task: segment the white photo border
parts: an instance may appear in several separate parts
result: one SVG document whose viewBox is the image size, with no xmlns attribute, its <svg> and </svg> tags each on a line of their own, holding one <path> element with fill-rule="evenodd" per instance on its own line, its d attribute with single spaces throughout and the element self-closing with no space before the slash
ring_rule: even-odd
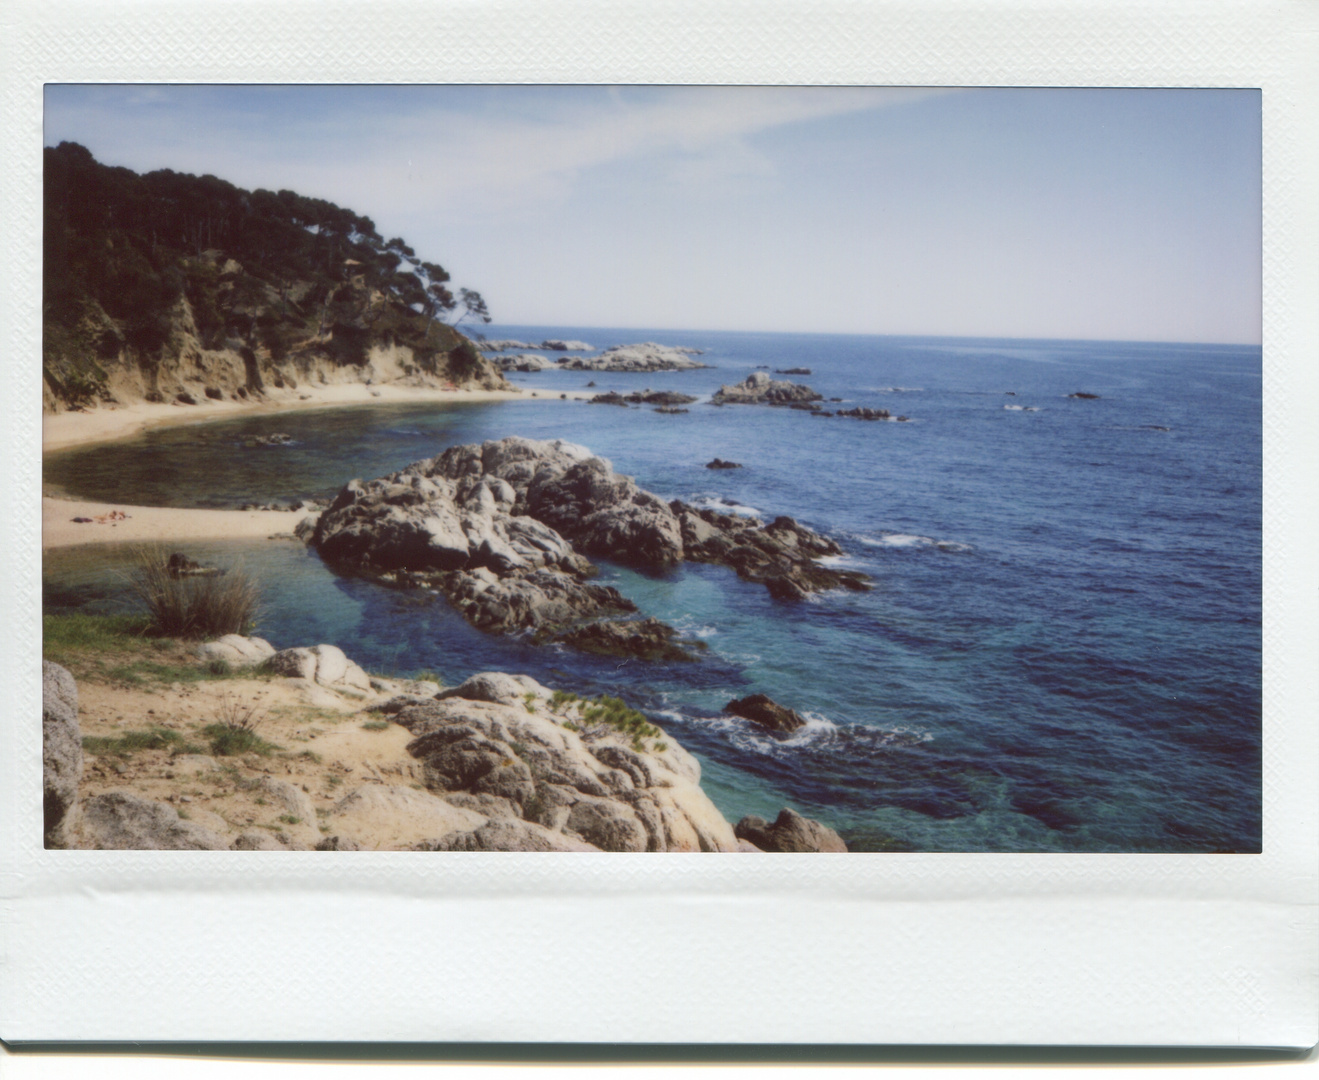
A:
<svg viewBox="0 0 1319 1080">
<path fill-rule="evenodd" d="M 1319 752 L 1316 495 L 1319 310 L 1316 7 L 1306 1 L 1133 3 L 714 0 L 487 0 L 286 0 L 9 0 L 0 62 L 5 152 L 0 167 L 6 258 L 0 261 L 0 342 L 11 407 L 3 416 L 6 571 L 0 581 L 13 632 L 1 663 L 11 695 L 0 716 L 0 1038 L 10 1041 L 305 1041 L 1120 1045 L 1303 1047 L 1319 1042 Z M 864 854 L 850 857 L 46 851 L 40 844 L 40 385 L 42 89 L 49 82 L 513 82 L 1260 87 L 1264 136 L 1264 838 L 1262 855 L 1016 855 Z"/>
</svg>

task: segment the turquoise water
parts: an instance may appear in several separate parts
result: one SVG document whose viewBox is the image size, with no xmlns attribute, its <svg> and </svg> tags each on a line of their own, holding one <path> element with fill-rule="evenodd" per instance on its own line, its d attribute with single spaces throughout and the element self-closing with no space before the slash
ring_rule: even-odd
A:
<svg viewBox="0 0 1319 1080">
<path fill-rule="evenodd" d="M 782 602 L 723 568 L 691 565 L 654 577 L 606 564 L 602 574 L 642 607 L 710 645 L 707 659 L 692 665 L 621 663 L 479 634 L 438 601 L 336 576 L 297 544 L 187 545 L 196 556 L 248 565 L 266 587 L 262 631 L 279 646 L 334 641 L 366 666 L 385 671 L 435 670 L 451 681 L 481 669 L 524 670 L 552 686 L 617 693 L 649 711 L 702 759 L 707 790 L 730 819 L 791 805 L 840 829 L 854 848 L 963 851 L 1255 851 L 1260 846 L 1261 480 L 1261 351 L 1243 347 L 615 331 L 592 328 L 499 327 L 491 336 L 580 338 L 599 346 L 647 339 L 705 348 L 713 370 L 645 375 L 553 371 L 511 377 L 539 396 L 503 405 L 387 406 L 317 411 L 155 431 L 128 442 L 47 457 L 45 479 L 73 493 L 137 503 L 216 506 L 330 495 L 348 478 L 379 476 L 452 445 L 515 434 L 581 442 L 661 496 L 794 517 L 839 539 L 845 564 L 873 575 L 874 592 L 825 594 L 800 605 Z M 805 381 L 827 396 L 911 416 L 908 424 L 818 418 L 785 410 L 693 404 L 684 416 L 558 400 L 593 379 L 600 389 L 672 388 L 702 396 L 760 366 L 813 368 Z M 125 603 L 112 552 L 47 558 L 47 605 L 109 608 Z M 811 717 L 807 730 L 780 742 L 718 712 L 727 699 L 760 690 Z M 246 449 L 245 435 L 288 432 L 295 445 Z M 704 470 L 714 456 L 743 462 L 742 470 Z"/>
</svg>

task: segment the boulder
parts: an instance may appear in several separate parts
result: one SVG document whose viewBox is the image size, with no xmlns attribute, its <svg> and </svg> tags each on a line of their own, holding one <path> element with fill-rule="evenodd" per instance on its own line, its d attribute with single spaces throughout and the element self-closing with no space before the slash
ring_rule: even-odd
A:
<svg viewBox="0 0 1319 1080">
<path fill-rule="evenodd" d="M 579 850 L 583 849 L 671 851 L 732 851 L 737 843 L 730 827 L 699 786 L 700 763 L 669 737 L 653 728 L 647 736 L 606 723 L 593 702 L 525 696 L 540 685 L 500 673 L 483 673 L 436 701 L 403 709 L 394 721 L 414 734 L 407 753 L 423 763 L 424 782 L 431 794 L 451 806 L 485 816 L 491 825 L 431 833 L 432 850 Z M 541 847 L 567 840 L 568 847 Z M 489 830 L 497 822 L 511 828 Z M 549 842 L 544 832 L 561 839 Z"/>
<path fill-rule="evenodd" d="M 372 696 L 373 691 L 370 678 L 362 668 L 352 661 L 336 646 L 322 644 L 317 646 L 285 649 L 271 655 L 266 664 L 267 670 L 275 674 L 292 678 L 300 678 L 340 693 L 358 697 Z"/>
<path fill-rule="evenodd" d="M 723 708 L 725 712 L 750 720 L 762 726 L 779 733 L 790 733 L 804 726 L 806 721 L 800 714 L 775 702 L 764 694 L 759 693 L 731 701 Z"/>
<path fill-rule="evenodd" d="M 759 816 L 749 815 L 740 820 L 734 830 L 738 840 L 749 842 L 762 852 L 847 852 L 847 847 L 837 832 L 812 819 L 805 818 L 790 808 L 784 808 L 772 825 Z"/>
<path fill-rule="evenodd" d="M 601 849 L 571 836 L 555 832 L 529 821 L 493 821 L 476 830 L 450 833 L 439 839 L 422 842 L 414 846 L 415 851 L 460 851 L 577 852 L 600 851 Z"/>
<path fill-rule="evenodd" d="M 535 699 L 548 699 L 551 695 L 547 689 L 531 677 L 521 674 L 512 675 L 499 672 L 483 672 L 471 676 L 455 687 L 442 691 L 435 696 L 436 701 L 453 698 L 509 705 L 525 703 L 529 693 Z"/>
<path fill-rule="evenodd" d="M 706 469 L 718 470 L 735 469 L 744 467 L 741 464 L 721 459 L 717 457 L 705 465 Z"/>
<path fill-rule="evenodd" d="M 236 634 L 225 635 L 214 641 L 202 644 L 197 651 L 199 656 L 203 661 L 223 662 L 234 668 L 243 668 L 255 666 L 268 660 L 275 655 L 276 651 L 268 641 L 258 637 L 248 637 Z"/>
<path fill-rule="evenodd" d="M 287 850 L 270 833 L 262 831 L 244 832 L 235 839 L 230 846 L 231 850 L 244 851 L 278 851 Z"/>
<path fill-rule="evenodd" d="M 77 828 L 77 842 L 71 846 L 90 849 L 199 850 L 228 850 L 230 843 L 217 833 L 187 820 L 182 820 L 174 809 L 166 804 L 150 801 L 126 790 L 113 790 L 89 799 L 83 804 Z"/>
<path fill-rule="evenodd" d="M 67 669 L 48 661 L 42 661 L 43 707 L 42 719 L 43 741 L 43 833 L 47 847 L 63 845 L 66 831 L 76 818 L 78 787 L 83 771 L 83 756 L 80 727 L 77 720 L 78 698 L 76 682 Z"/>
</svg>

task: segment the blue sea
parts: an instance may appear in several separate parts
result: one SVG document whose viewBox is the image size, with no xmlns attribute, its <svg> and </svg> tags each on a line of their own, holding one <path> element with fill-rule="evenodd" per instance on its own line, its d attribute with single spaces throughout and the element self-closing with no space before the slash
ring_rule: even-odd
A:
<svg viewBox="0 0 1319 1080">
<path fill-rule="evenodd" d="M 768 517 L 785 513 L 839 540 L 842 565 L 871 575 L 874 591 L 825 593 L 800 604 L 776 600 L 724 567 L 689 565 L 655 576 L 603 563 L 602 578 L 709 650 L 695 665 L 608 660 L 476 632 L 439 600 L 337 576 L 296 542 L 177 545 L 260 577 L 266 602 L 259 631 L 279 647 L 332 641 L 370 670 L 401 674 L 430 670 L 452 683 L 477 670 L 525 671 L 553 687 L 617 694 L 645 711 L 702 760 L 705 788 L 729 820 L 790 806 L 839 830 L 854 851 L 1257 852 L 1261 843 L 1261 352 L 1259 347 L 496 326 L 489 337 L 582 339 L 598 347 L 648 340 L 703 349 L 710 370 L 634 375 L 555 370 L 509 377 L 537 396 L 506 404 L 386 405 L 300 412 L 157 430 L 121 443 L 46 456 L 45 482 L 75 495 L 141 504 L 221 507 L 329 495 L 350 478 L 379 476 L 456 444 L 517 435 L 580 442 L 658 495 Z M 801 411 L 705 404 L 710 392 L 759 368 L 810 367 L 811 376 L 790 376 L 841 402 L 824 408 L 885 407 L 908 423 L 813 417 Z M 123 608 L 126 552 L 112 547 L 48 553 L 44 569 L 46 610 Z M 603 390 L 675 389 L 702 398 L 679 416 L 558 399 L 591 381 Z M 729 698 L 760 691 L 808 716 L 808 727 L 782 741 L 720 711 Z M 293 446 L 246 448 L 244 437 L 280 431 L 293 436 Z M 706 470 L 715 456 L 743 463 L 739 470 Z"/>
</svg>

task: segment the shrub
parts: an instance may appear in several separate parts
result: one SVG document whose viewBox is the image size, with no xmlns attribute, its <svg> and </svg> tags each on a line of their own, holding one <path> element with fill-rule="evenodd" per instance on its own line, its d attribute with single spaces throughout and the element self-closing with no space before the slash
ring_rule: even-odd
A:
<svg viewBox="0 0 1319 1080">
<path fill-rule="evenodd" d="M 161 548 L 142 551 L 133 581 L 134 592 L 147 609 L 153 632 L 167 636 L 195 639 L 247 633 L 254 626 L 259 604 L 259 592 L 253 580 L 244 573 L 233 571 L 211 576 L 180 576 L 171 572 L 168 557 Z"/>
<path fill-rule="evenodd" d="M 647 737 L 657 737 L 663 734 L 661 730 L 648 722 L 642 713 L 629 707 L 619 698 L 603 695 L 583 705 L 581 713 L 583 721 L 589 724 L 604 724 L 630 737 L 634 747 L 639 750 L 643 748 L 643 739 Z"/>
<path fill-rule="evenodd" d="M 390 725 L 388 721 L 384 720 L 371 720 L 365 722 L 361 725 L 362 729 L 373 732 L 386 730 Z"/>
<path fill-rule="evenodd" d="M 219 756 L 228 756 L 248 753 L 267 754 L 279 748 L 261 737 L 257 732 L 260 722 L 255 705 L 246 705 L 236 700 L 225 697 L 218 710 L 217 722 L 204 727 L 203 732 L 210 740 L 211 752 Z"/>
</svg>

